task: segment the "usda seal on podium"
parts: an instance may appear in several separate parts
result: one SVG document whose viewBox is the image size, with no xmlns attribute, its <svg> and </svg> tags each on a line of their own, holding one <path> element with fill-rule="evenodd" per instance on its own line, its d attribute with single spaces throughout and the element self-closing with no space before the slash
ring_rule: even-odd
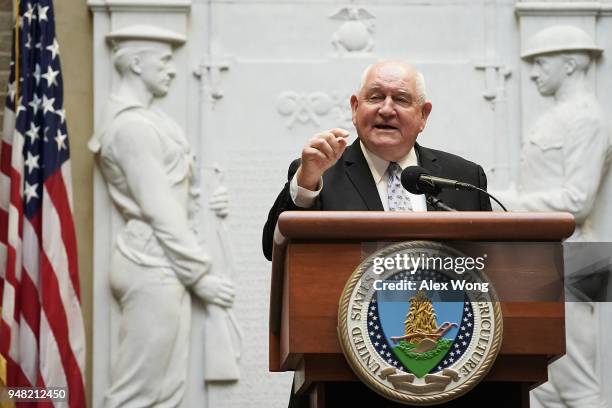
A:
<svg viewBox="0 0 612 408">
<path fill-rule="evenodd" d="M 442 244 L 422 240 L 391 245 L 374 253 L 361 263 L 348 280 L 340 300 L 338 330 L 339 339 L 345 356 L 356 375 L 373 390 L 391 400 L 412 405 L 433 405 L 443 403 L 465 394 L 480 382 L 492 366 L 498 354 L 502 338 L 502 315 L 498 298 L 485 273 L 487 255 L 470 257 Z"/>
</svg>

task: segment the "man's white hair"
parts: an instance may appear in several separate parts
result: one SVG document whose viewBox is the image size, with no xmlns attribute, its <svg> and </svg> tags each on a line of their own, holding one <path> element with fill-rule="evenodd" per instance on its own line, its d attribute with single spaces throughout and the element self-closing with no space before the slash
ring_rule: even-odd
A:
<svg viewBox="0 0 612 408">
<path fill-rule="evenodd" d="M 424 76 L 420 71 L 416 71 L 415 85 L 416 87 L 417 96 L 418 100 L 421 105 L 425 103 L 427 99 L 426 90 L 426 85 Z"/>
<path fill-rule="evenodd" d="M 417 70 L 415 77 L 415 85 L 416 89 L 417 99 L 420 105 L 424 104 L 427 99 L 426 92 L 426 85 L 424 76 L 421 72 Z M 359 93 L 363 88 L 367 79 L 367 77 L 370 71 L 374 66 L 380 63 L 374 63 L 365 68 L 362 74 L 360 84 L 358 90 Z M 407 65 L 409 64 L 403 63 L 401 63 Z"/>
</svg>

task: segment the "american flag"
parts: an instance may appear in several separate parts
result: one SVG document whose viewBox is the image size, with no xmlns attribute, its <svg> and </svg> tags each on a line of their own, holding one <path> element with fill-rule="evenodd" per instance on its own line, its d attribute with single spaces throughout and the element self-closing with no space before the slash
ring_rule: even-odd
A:
<svg viewBox="0 0 612 408">
<path fill-rule="evenodd" d="M 66 387 L 68 392 L 68 406 L 74 408 L 86 407 L 84 387 L 85 361 L 85 338 L 83 320 L 81 312 L 76 238 L 72 214 L 71 176 L 66 121 L 63 106 L 63 85 L 60 70 L 59 48 L 55 33 L 54 14 L 51 0 L 20 0 L 18 8 L 19 14 L 13 34 L 13 54 L 4 121 L 4 129 L 0 151 L 0 294 L 2 312 L 0 322 L 0 353 L 7 363 L 6 385 L 10 387 Z M 19 403 L 22 407 L 51 407 L 51 402 Z"/>
</svg>

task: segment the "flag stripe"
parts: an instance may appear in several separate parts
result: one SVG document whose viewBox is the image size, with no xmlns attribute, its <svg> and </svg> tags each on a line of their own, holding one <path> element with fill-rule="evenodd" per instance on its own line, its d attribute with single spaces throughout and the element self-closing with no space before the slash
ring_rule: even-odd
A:
<svg viewBox="0 0 612 408">
<path fill-rule="evenodd" d="M 12 145 L 7 142 L 3 139 L 0 152 L 0 171 L 4 174 L 10 174 L 10 167 L 12 152 Z M 3 118 L 6 118 L 6 112 Z"/>
<path fill-rule="evenodd" d="M 68 342 L 69 336 L 68 323 L 66 317 L 66 313 L 61 299 L 59 286 L 57 278 L 45 253 L 41 252 L 41 282 L 45 289 L 42 293 L 42 303 L 44 312 L 54 337 L 56 339 L 64 371 L 68 379 L 69 405 L 72 407 L 78 407 L 85 406 L 84 390 L 83 386 L 84 382 L 81 373 L 80 367 Z"/>
<path fill-rule="evenodd" d="M 77 292 L 76 292 L 72 278 L 76 279 L 77 289 L 78 287 L 78 272 L 76 262 L 76 256 L 68 256 L 71 252 L 68 246 L 64 247 L 65 240 L 50 239 L 42 241 L 47 243 L 54 242 L 53 248 L 49 248 L 45 243 L 44 251 L 47 256 L 51 266 L 55 272 L 59 283 L 60 298 L 67 313 L 66 316 L 69 331 L 72 335 L 68 338 L 70 341 L 72 349 L 78 356 L 78 361 L 84 362 L 84 351 L 85 347 L 84 338 L 84 326 Z M 65 221 L 52 203 L 54 199 L 43 199 L 43 212 L 44 216 L 43 231 L 58 231 Z M 51 189 L 45 188 L 45 198 L 57 191 L 57 188 Z M 69 272 L 70 268 L 75 268 L 73 277 L 69 276 Z M 59 173 L 56 174 L 49 179 L 60 177 Z M 67 203 L 64 200 L 56 199 L 61 203 Z M 73 250 L 76 250 L 76 243 L 73 243 Z M 80 368 L 84 370 L 84 365 Z"/>
<path fill-rule="evenodd" d="M 54 404 L 50 402 L 43 401 L 39 401 L 35 407 L 36 408 L 54 408 Z M 39 371 L 37 382 L 38 386 L 43 388 L 47 388 L 46 383 L 40 372 Z M 63 408 L 65 407 L 65 403 L 61 402 L 57 403 L 57 408 Z"/>
<path fill-rule="evenodd" d="M 17 260 L 17 256 L 15 248 L 12 246 L 8 246 L 7 257 L 7 268 L 5 282 L 5 286 L 3 294 L 3 306 L 2 311 L 3 319 L 8 322 L 9 326 L 12 327 L 15 321 L 19 319 L 19 294 L 17 290 L 19 286 L 15 275 L 15 271 Z"/>
<path fill-rule="evenodd" d="M 62 362 L 60 358 L 60 351 L 53 335 L 47 319 L 45 315 L 43 315 L 41 324 L 42 328 L 40 341 L 41 373 L 40 371 L 41 376 L 40 380 L 42 384 L 53 384 L 54 387 L 68 387 L 67 381 Z"/>
<path fill-rule="evenodd" d="M 32 387 L 33 385 L 29 383 L 29 381 L 23 372 L 20 365 L 11 358 L 7 358 L 7 367 L 8 377 L 7 375 L 8 382 L 7 386 L 16 387 Z"/>
<path fill-rule="evenodd" d="M 27 378 L 28 382 L 32 386 L 36 386 L 36 378 L 38 370 L 38 353 L 33 351 L 38 351 L 38 342 L 29 324 L 20 324 L 18 329 L 19 331 L 19 346 L 17 353 L 23 375 Z"/>
<path fill-rule="evenodd" d="M 45 191 L 48 195 L 54 207 L 53 213 L 56 213 L 59 217 L 57 226 L 50 227 L 49 230 L 54 231 L 61 231 L 62 241 L 65 248 L 65 254 L 72 254 L 66 257 L 67 265 L 63 265 L 59 270 L 64 271 L 66 266 L 69 273 L 69 279 L 72 284 L 72 288 L 75 292 L 76 298 L 80 303 L 80 296 L 76 236 L 72 220 L 72 212 L 68 200 L 68 195 L 63 181 L 62 173 L 58 172 L 48 178 L 45 184 Z M 43 212 L 46 207 L 47 200 L 43 200 Z M 69 163 L 65 163 L 62 167 L 70 168 Z"/>
<path fill-rule="evenodd" d="M 0 243 L 4 244 L 5 246 L 8 242 L 8 212 L 3 209 L 0 209 L 0 225 L 2 228 L 2 230 L 0 230 Z M 0 184 L 5 184 L 2 182 L 5 177 L 0 177 Z M 1 278 L 4 275 L 0 275 Z"/>
<path fill-rule="evenodd" d="M 8 237 L 8 241 L 10 245 L 15 245 L 17 238 L 22 238 L 22 230 L 21 221 L 23 217 L 23 185 L 22 172 L 24 159 L 21 153 L 24 143 L 24 138 L 18 131 L 14 131 L 13 146 L 11 157 L 11 167 L 8 172 L 11 181 L 10 190 L 9 224 Z M 14 210 L 18 212 L 15 214 L 10 214 Z M 18 233 L 14 234 L 16 230 Z"/>
<path fill-rule="evenodd" d="M 68 207 L 68 211 L 65 213 L 74 214 L 74 207 L 72 189 L 66 186 L 72 186 L 72 179 L 71 166 L 69 162 L 67 162 L 61 167 L 61 171 L 63 179 L 64 190 L 66 195 L 66 199 Z M 75 236 L 77 234 L 72 234 Z"/>
<path fill-rule="evenodd" d="M 38 339 L 40 324 L 40 304 L 38 298 L 38 292 L 34 284 L 26 272 L 22 277 L 20 288 L 20 297 L 28 300 L 27 302 L 23 302 L 20 311 L 21 315 L 36 337 Z"/>
<path fill-rule="evenodd" d="M 4 356 L 8 356 L 9 347 L 10 343 L 10 337 L 8 336 L 1 336 L 0 339 L 0 353 L 4 358 Z M 8 325 L 4 319 L 0 319 L 0 333 L 10 333 L 10 329 Z"/>
</svg>

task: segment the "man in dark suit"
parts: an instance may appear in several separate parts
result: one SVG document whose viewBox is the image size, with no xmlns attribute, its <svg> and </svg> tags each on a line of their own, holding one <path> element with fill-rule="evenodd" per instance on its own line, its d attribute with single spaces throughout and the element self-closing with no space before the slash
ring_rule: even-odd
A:
<svg viewBox="0 0 612 408">
<path fill-rule="evenodd" d="M 399 185 L 399 173 L 406 167 L 419 164 L 435 176 L 456 179 L 486 189 L 486 176 L 480 166 L 452 154 L 426 148 L 416 144 L 416 138 L 425 126 L 433 105 L 426 100 L 424 77 L 408 64 L 398 61 L 383 61 L 366 68 L 359 91 L 351 97 L 352 118 L 359 138 L 347 148 L 348 131 L 336 128 L 316 135 L 304 146 L 301 156 L 290 165 L 287 182 L 273 205 L 264 228 L 262 240 L 264 253 L 267 259 L 271 259 L 274 230 L 280 213 L 289 210 L 375 210 L 405 210 L 420 211 L 433 210 L 422 195 L 411 195 Z M 330 406 L 375 406 L 383 408 L 396 408 L 402 405 L 385 400 L 362 385 L 338 383 L 326 390 L 326 399 Z M 488 197 L 481 193 L 458 191 L 443 191 L 438 198 L 458 210 L 491 211 L 491 206 Z M 308 407 L 308 400 L 297 396 L 292 392 L 289 408 Z M 473 406 L 465 397 L 457 406 Z M 518 402 L 512 401 L 507 406 L 517 406 Z"/>
<path fill-rule="evenodd" d="M 416 211 L 435 210 L 426 203 L 425 197 L 410 194 L 401 188 L 395 189 L 399 181 L 398 174 L 404 168 L 413 165 L 420 165 L 436 176 L 455 179 L 486 189 L 486 177 L 481 167 L 460 157 L 440 151 L 425 148 L 416 143 L 417 136 L 424 128 L 432 108 L 432 103 L 426 100 L 423 75 L 404 62 L 388 60 L 377 63 L 367 68 L 363 75 L 360 89 L 350 100 L 353 121 L 359 138 L 347 148 L 346 138 L 350 134 L 342 129 L 334 129 L 315 135 L 303 148 L 301 158 L 293 162 L 289 168 L 288 181 L 274 203 L 263 231 L 262 243 L 265 257 L 271 260 L 273 236 L 278 216 L 285 210 L 395 210 L 399 209 Z M 477 192 L 454 191 L 446 190 L 438 196 L 444 203 L 458 210 L 471 211 L 491 211 L 491 205 L 487 196 Z"/>
</svg>

